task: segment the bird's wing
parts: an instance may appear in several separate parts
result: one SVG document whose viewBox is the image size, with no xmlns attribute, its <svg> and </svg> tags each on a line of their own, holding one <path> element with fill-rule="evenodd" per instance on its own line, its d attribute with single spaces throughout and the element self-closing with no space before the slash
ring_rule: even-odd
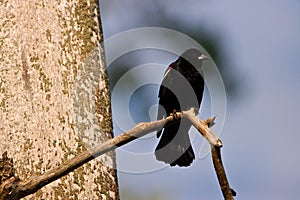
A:
<svg viewBox="0 0 300 200">
<path fill-rule="evenodd" d="M 175 66 L 175 62 L 174 62 L 172 63 L 171 63 L 165 72 L 163 78 L 159 91 L 159 96 L 158 94 L 159 100 L 159 105 L 158 109 L 157 120 L 160 120 L 164 118 L 166 114 L 165 108 L 165 102 L 162 102 L 162 101 L 161 97 L 166 95 L 168 88 L 167 88 L 170 84 L 172 80 L 171 76 L 170 75 L 171 69 L 172 71 L 174 64 Z M 157 132 L 157 137 L 161 137 L 160 136 L 162 132 L 162 128 L 161 130 Z"/>
<path fill-rule="evenodd" d="M 174 63 L 171 63 L 165 72 L 163 78 L 160 88 L 158 97 L 160 98 L 161 97 L 165 94 L 167 89 L 169 88 L 166 88 L 170 86 L 172 81 L 172 77 L 170 75 L 172 70 L 176 63 L 177 62 L 172 62 Z"/>
</svg>

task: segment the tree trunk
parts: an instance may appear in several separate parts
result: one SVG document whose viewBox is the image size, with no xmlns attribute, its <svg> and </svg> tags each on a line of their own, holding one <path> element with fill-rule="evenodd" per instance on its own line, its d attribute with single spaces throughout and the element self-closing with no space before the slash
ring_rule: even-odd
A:
<svg viewBox="0 0 300 200">
<path fill-rule="evenodd" d="M 43 173 L 93 146 L 113 137 L 110 104 L 110 93 L 104 59 L 104 53 L 102 43 L 103 39 L 98 4 L 97 0 L 78 1 L 74 0 L 46 1 L 28 0 L 24 1 L 10 0 L 2 0 L 0 6 L 0 153 L 7 151 L 8 157 L 13 159 L 16 175 L 25 180 L 32 175 Z M 28 199 L 119 199 L 117 180 L 115 169 L 115 156 L 113 152 L 91 161 L 64 177 L 46 186 L 34 194 L 29 196 Z"/>
</svg>

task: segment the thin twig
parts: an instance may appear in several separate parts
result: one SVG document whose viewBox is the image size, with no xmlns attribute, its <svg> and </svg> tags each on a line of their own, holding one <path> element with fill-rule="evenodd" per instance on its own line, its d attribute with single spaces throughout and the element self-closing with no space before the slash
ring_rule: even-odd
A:
<svg viewBox="0 0 300 200">
<path fill-rule="evenodd" d="M 189 110 L 190 111 L 179 112 L 164 119 L 152 122 L 146 122 L 140 123 L 130 130 L 93 148 L 85 151 L 58 167 L 52 169 L 41 175 L 33 175 L 27 180 L 22 181 L 14 177 L 3 182 L 0 186 L 0 200 L 4 195 L 9 199 L 19 199 L 34 193 L 46 185 L 58 179 L 91 160 L 107 152 L 115 149 L 136 139 L 154 131 L 157 131 L 167 126 L 179 118 L 184 117 L 190 120 L 191 122 L 209 142 L 213 147 L 220 148 L 222 144 L 221 140 L 218 139 L 208 127 L 209 123 L 213 122 L 214 118 L 210 118 L 205 121 L 200 120 L 194 113 L 193 109 Z M 215 156 L 213 156 L 215 170 L 216 170 L 220 185 L 221 189 L 224 187 L 223 183 L 225 177 L 227 186 L 230 189 L 226 176 L 224 168 L 216 167 L 215 162 Z M 216 166 L 222 165 L 222 161 Z M 218 173 L 219 170 L 223 170 L 222 173 Z M 10 194 L 6 194 L 8 190 Z M 220 176 L 218 174 L 221 174 L 225 174 Z"/>
<path fill-rule="evenodd" d="M 220 187 L 222 191 L 223 196 L 225 200 L 231 200 L 235 199 L 232 197 L 236 195 L 236 194 L 234 190 L 230 188 L 230 186 L 226 176 L 225 170 L 222 162 L 221 155 L 221 149 L 220 147 L 211 145 L 212 152 L 212 157 L 213 163 L 217 176 Z"/>
<path fill-rule="evenodd" d="M 193 108 L 187 111 L 183 111 L 183 116 L 190 120 L 192 123 L 194 127 L 196 127 L 203 137 L 207 139 L 211 145 L 212 151 L 212 157 L 214 168 L 216 172 L 219 184 L 222 191 L 223 196 L 225 200 L 234 200 L 233 196 L 235 196 L 235 192 L 231 189 L 228 181 L 226 175 L 224 167 L 222 161 L 221 156 L 221 152 L 222 142 L 217 137 L 209 128 L 210 127 L 214 124 L 215 117 L 209 118 L 207 120 L 203 121 L 197 117 L 194 113 L 194 109 Z"/>
</svg>

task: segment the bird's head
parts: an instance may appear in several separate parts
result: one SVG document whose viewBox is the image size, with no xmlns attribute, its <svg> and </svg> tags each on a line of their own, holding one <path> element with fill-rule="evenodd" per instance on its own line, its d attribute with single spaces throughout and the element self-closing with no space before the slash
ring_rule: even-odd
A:
<svg viewBox="0 0 300 200">
<path fill-rule="evenodd" d="M 196 67 L 199 66 L 199 68 L 202 64 L 202 62 L 209 59 L 209 57 L 205 56 L 201 51 L 195 48 L 191 48 L 187 50 L 183 53 L 182 53 L 180 57 L 189 62 Z"/>
</svg>

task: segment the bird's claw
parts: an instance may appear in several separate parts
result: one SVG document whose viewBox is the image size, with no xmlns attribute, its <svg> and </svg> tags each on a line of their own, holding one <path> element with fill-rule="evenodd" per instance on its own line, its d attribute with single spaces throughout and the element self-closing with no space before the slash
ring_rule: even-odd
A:
<svg viewBox="0 0 300 200">
<path fill-rule="evenodd" d="M 173 118 L 175 120 L 178 118 L 177 113 L 177 112 L 174 108 L 173 113 L 170 114 Z"/>
</svg>

